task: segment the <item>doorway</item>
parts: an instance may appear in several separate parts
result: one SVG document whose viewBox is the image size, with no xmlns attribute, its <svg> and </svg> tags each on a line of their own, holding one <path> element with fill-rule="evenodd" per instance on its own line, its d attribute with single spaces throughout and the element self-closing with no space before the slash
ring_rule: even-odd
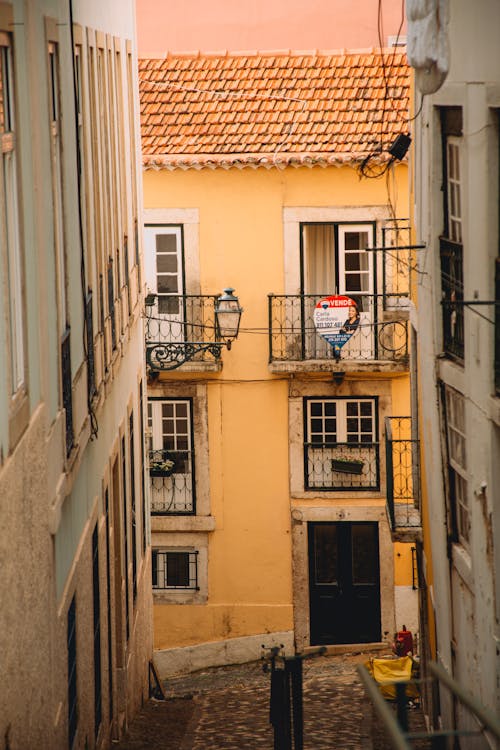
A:
<svg viewBox="0 0 500 750">
<path fill-rule="evenodd" d="M 378 522 L 314 522 L 308 524 L 309 592 L 310 606 L 310 644 L 314 645 L 380 642 L 381 636 Z"/>
</svg>

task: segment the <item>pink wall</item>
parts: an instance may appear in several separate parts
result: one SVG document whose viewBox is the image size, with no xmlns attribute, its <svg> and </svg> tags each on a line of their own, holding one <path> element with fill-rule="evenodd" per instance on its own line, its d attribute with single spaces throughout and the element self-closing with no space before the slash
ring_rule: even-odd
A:
<svg viewBox="0 0 500 750">
<path fill-rule="evenodd" d="M 167 52 L 199 50 L 204 52 L 227 50 L 231 51 L 287 49 L 297 50 L 308 49 L 335 50 L 345 48 L 365 48 L 379 45 L 377 26 L 379 0 L 136 0 L 138 47 L 140 57 L 163 57 Z M 388 35 L 397 35 L 403 13 L 403 0 L 381 0 L 383 22 L 383 43 L 387 45 Z M 405 24 L 401 33 L 407 33 Z"/>
</svg>

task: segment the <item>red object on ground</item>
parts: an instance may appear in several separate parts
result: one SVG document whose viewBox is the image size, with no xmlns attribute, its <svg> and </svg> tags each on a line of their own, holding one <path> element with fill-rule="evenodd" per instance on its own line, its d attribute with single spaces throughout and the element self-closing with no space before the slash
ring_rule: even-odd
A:
<svg viewBox="0 0 500 750">
<path fill-rule="evenodd" d="M 404 656 L 413 651 L 413 637 L 411 631 L 403 629 L 404 630 L 398 631 L 396 640 L 397 640 L 398 651 L 399 655 Z"/>
</svg>

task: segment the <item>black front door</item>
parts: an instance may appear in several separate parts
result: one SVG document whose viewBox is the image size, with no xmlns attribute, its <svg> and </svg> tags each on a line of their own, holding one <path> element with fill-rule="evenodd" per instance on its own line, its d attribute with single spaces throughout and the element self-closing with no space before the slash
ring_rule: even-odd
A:
<svg viewBox="0 0 500 750">
<path fill-rule="evenodd" d="M 308 524 L 309 586 L 310 604 L 310 641 L 312 645 L 379 642 L 381 638 L 378 524 L 374 522 L 315 522 Z"/>
</svg>

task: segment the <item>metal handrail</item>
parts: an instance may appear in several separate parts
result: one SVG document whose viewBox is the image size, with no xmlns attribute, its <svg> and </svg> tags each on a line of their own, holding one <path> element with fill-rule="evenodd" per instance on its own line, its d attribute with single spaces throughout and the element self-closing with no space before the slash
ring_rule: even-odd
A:
<svg viewBox="0 0 500 750">
<path fill-rule="evenodd" d="M 479 731 L 474 731 L 455 729 L 446 729 L 411 732 L 404 720 L 406 716 L 406 685 L 410 683 L 415 684 L 421 684 L 423 680 L 395 681 L 398 712 L 393 711 L 385 699 L 376 680 L 372 677 L 366 666 L 362 664 L 357 666 L 357 672 L 378 717 L 382 723 L 392 747 L 396 750 L 412 750 L 412 746 L 409 741 L 420 739 L 478 736 L 487 732 L 496 739 L 500 740 L 500 721 L 490 709 L 485 707 L 446 672 L 444 668 L 431 660 L 427 665 L 429 673 L 439 682 L 450 691 L 453 695 L 478 721 L 481 726 Z"/>
<path fill-rule="evenodd" d="M 491 710 L 486 708 L 454 679 L 449 675 L 443 667 L 435 662 L 430 661 L 428 665 L 429 672 L 437 679 L 445 685 L 458 699 L 465 706 L 481 721 L 484 726 L 496 739 L 500 739 L 500 722 Z"/>
<path fill-rule="evenodd" d="M 392 744 L 392 747 L 396 750 L 412 750 L 411 746 L 407 740 L 397 720 L 396 715 L 390 707 L 383 696 L 376 681 L 373 679 L 365 666 L 361 664 L 357 666 L 357 672 L 369 697 L 373 703 L 376 711 L 382 722 Z"/>
</svg>

